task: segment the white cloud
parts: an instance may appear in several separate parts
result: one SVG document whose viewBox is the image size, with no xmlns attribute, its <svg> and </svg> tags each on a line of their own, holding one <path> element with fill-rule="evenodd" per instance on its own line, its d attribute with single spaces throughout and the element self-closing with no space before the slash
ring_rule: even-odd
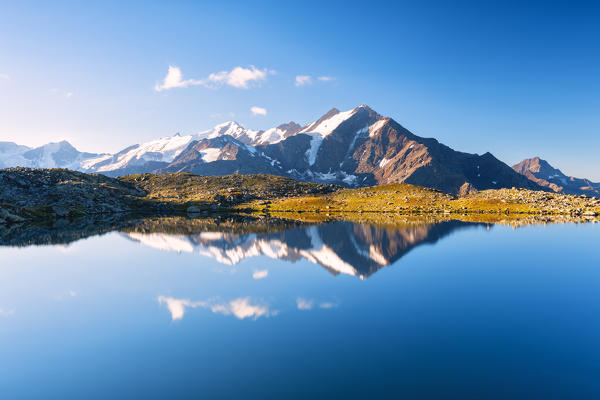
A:
<svg viewBox="0 0 600 400">
<path fill-rule="evenodd" d="M 14 310 L 7 310 L 0 308 L 0 317 L 8 317 L 13 315 L 14 314 Z"/>
<path fill-rule="evenodd" d="M 64 95 L 68 98 L 71 98 L 73 96 L 73 92 L 68 92 Z"/>
<path fill-rule="evenodd" d="M 159 296 L 158 300 L 160 304 L 166 304 L 171 314 L 172 320 L 181 320 L 185 313 L 186 308 L 201 308 L 210 309 L 214 314 L 232 315 L 239 319 L 252 318 L 255 320 L 261 317 L 269 317 L 277 313 L 270 311 L 268 305 L 252 304 L 252 300 L 248 297 L 242 298 L 237 298 L 229 302 L 201 301 L 192 302 L 190 299 L 178 299 L 170 297 Z"/>
<path fill-rule="evenodd" d="M 155 89 L 156 91 L 169 90 L 175 88 L 187 87 L 191 85 L 195 84 L 196 81 L 192 79 L 187 80 L 183 80 L 181 71 L 178 67 L 174 66 L 169 66 L 167 74 L 163 80 L 162 85 L 156 84 Z"/>
<path fill-rule="evenodd" d="M 312 84 L 312 77 L 307 75 L 299 75 L 295 77 L 295 86 L 298 87 L 306 85 Z"/>
<path fill-rule="evenodd" d="M 228 85 L 236 88 L 247 89 L 254 83 L 266 80 L 267 76 L 275 73 L 275 71 L 264 69 L 257 69 L 254 65 L 247 68 L 239 66 L 234 68 L 230 71 L 220 71 L 215 73 L 211 73 L 207 78 L 201 79 L 183 79 L 183 75 L 181 71 L 178 67 L 170 65 L 167 74 L 163 80 L 162 84 L 157 83 L 154 89 L 157 91 L 169 90 L 175 88 L 182 88 L 196 85 L 211 88 L 217 88 L 224 85 Z"/>
<path fill-rule="evenodd" d="M 224 83 L 237 88 L 248 88 L 250 83 L 265 80 L 269 72 L 266 69 L 260 70 L 253 66 L 249 68 L 244 68 L 239 66 L 228 72 L 224 71 L 209 75 L 208 80 L 215 83 Z"/>
<path fill-rule="evenodd" d="M 314 301 L 298 297 L 296 301 L 297 305 L 297 308 L 300 310 L 308 310 L 312 309 Z"/>
<path fill-rule="evenodd" d="M 334 77 L 326 76 L 321 76 L 317 78 L 320 81 L 325 82 L 329 82 L 335 80 L 335 78 Z"/>
<path fill-rule="evenodd" d="M 9 75 L 0 73 L 0 80 L 10 80 L 10 76 Z"/>
<path fill-rule="evenodd" d="M 254 280 L 262 279 L 267 277 L 269 271 L 265 269 L 266 270 L 258 270 L 254 272 L 252 276 Z"/>
<path fill-rule="evenodd" d="M 263 116 L 267 115 L 267 111 L 266 109 L 261 107 L 254 106 L 250 108 L 253 115 L 263 115 Z"/>
</svg>

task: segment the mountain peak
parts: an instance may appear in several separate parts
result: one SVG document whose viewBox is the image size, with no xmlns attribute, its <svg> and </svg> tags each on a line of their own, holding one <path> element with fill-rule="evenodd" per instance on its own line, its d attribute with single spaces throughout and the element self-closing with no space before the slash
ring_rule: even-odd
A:
<svg viewBox="0 0 600 400">
<path fill-rule="evenodd" d="M 237 122 L 235 121 L 230 120 L 220 124 L 214 125 L 216 126 L 212 129 L 218 130 L 217 129 L 234 127 L 238 127 L 243 128 L 243 126 Z"/>
<path fill-rule="evenodd" d="M 287 130 L 292 129 L 297 129 L 302 127 L 294 121 L 289 121 L 291 122 L 280 124 L 281 125 L 277 126 L 277 129 Z"/>
<path fill-rule="evenodd" d="M 551 175 L 563 175 L 561 171 L 557 169 L 550 165 L 547 161 L 543 159 L 538 156 L 526 159 L 513 166 L 513 169 L 522 174 L 528 172 L 536 174 Z"/>
<path fill-rule="evenodd" d="M 63 149 L 76 150 L 74 146 L 69 142 L 66 140 L 62 140 L 56 143 L 55 143 L 59 148 Z M 55 144 L 53 143 L 49 143 L 49 145 Z"/>
<path fill-rule="evenodd" d="M 512 167 L 515 171 L 542 186 L 554 190 L 555 192 L 578 195 L 583 194 L 596 196 L 600 196 L 600 184 L 592 182 L 587 179 L 578 178 L 566 175 L 560 170 L 552 166 L 545 160 L 538 157 L 534 157 L 523 160 Z"/>
<path fill-rule="evenodd" d="M 363 109 L 367 111 L 371 111 L 374 112 L 374 110 L 372 108 L 365 104 L 362 104 L 353 109 L 355 110 L 353 111 L 358 111 L 359 109 Z"/>
</svg>

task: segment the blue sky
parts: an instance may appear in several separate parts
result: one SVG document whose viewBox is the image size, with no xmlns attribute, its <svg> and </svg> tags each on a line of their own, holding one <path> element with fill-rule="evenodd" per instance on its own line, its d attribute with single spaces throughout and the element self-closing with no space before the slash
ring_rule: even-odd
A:
<svg viewBox="0 0 600 400">
<path fill-rule="evenodd" d="M 392 118 L 420 136 L 433 137 L 458 150 L 483 154 L 488 150 L 510 165 L 530 156 L 541 155 L 566 173 L 600 180 L 600 8 L 590 2 L 484 2 L 260 2 L 199 1 L 139 2 L 52 2 L 4 1 L 0 3 L 0 139 L 34 146 L 58 139 L 68 139 L 81 150 L 115 152 L 128 145 L 179 132 L 194 133 L 231 119 L 251 128 L 264 129 L 292 120 L 302 124 L 314 120 L 331 108 L 349 109 L 363 103 Z M 157 91 L 171 66 L 177 67 L 184 77 L 173 87 Z M 311 76 L 303 85 L 296 85 L 297 76 Z M 252 106 L 266 110 L 266 115 L 252 113 Z"/>
</svg>

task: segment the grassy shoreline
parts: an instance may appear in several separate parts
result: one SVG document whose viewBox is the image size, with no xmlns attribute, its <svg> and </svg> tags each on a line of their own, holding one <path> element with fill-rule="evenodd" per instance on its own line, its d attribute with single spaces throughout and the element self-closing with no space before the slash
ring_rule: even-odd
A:
<svg viewBox="0 0 600 400">
<path fill-rule="evenodd" d="M 303 196 L 274 200 L 269 202 L 259 201 L 238 205 L 238 209 L 245 209 L 250 212 L 261 212 L 295 214 L 310 213 L 319 214 L 323 213 L 332 215 L 358 213 L 375 213 L 399 215 L 478 215 L 529 216 L 533 215 L 546 216 L 596 217 L 600 215 L 600 199 L 518 189 L 510 189 L 488 190 L 463 196 L 454 196 L 430 189 L 404 184 L 392 184 L 367 188 L 353 189 L 344 189 L 328 194 L 313 196 Z"/>
<path fill-rule="evenodd" d="M 257 215 L 272 215 L 287 219 L 301 221 L 353 220 L 388 221 L 413 216 L 475 220 L 479 222 L 538 218 L 581 221 L 600 219 L 600 198 L 557 194 L 552 192 L 517 189 L 486 190 L 460 196 L 402 183 L 352 189 L 332 185 L 301 182 L 277 176 L 261 175 L 200 176 L 184 173 L 131 175 L 114 179 L 102 176 L 57 169 L 42 170 L 19 168 L 0 171 L 0 225 L 29 220 L 55 219 L 60 218 L 73 220 L 98 214 L 139 213 L 155 214 L 184 213 L 201 216 L 209 213 Z"/>
</svg>

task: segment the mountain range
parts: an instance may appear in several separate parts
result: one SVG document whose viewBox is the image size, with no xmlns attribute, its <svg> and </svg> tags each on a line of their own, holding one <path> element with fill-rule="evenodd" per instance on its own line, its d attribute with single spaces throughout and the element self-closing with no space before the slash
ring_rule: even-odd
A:
<svg viewBox="0 0 600 400">
<path fill-rule="evenodd" d="M 284 176 L 304 181 L 341 184 L 352 187 L 401 182 L 457 193 L 478 190 L 515 187 L 543 190 L 557 190 L 552 185 L 559 181 L 549 179 L 545 171 L 538 177 L 536 172 L 526 165 L 512 168 L 488 153 L 481 155 L 456 151 L 434 139 L 416 136 L 391 118 L 381 116 L 365 104 L 344 112 L 334 108 L 315 121 L 304 126 L 291 122 L 266 130 L 250 130 L 235 122 L 227 122 L 216 126 L 210 130 L 191 135 L 176 135 L 130 146 L 114 154 L 97 154 L 80 152 L 67 142 L 50 143 L 35 149 L 9 142 L 0 142 L 0 168 L 16 166 L 43 168 L 60 167 L 86 172 L 117 176 L 135 173 L 189 172 L 202 175 L 222 175 L 236 173 L 260 173 Z M 577 187 L 578 193 L 598 184 L 573 182 L 573 178 L 565 177 L 566 181 L 573 184 L 560 186 L 565 193 L 572 193 L 571 188 Z"/>
</svg>

